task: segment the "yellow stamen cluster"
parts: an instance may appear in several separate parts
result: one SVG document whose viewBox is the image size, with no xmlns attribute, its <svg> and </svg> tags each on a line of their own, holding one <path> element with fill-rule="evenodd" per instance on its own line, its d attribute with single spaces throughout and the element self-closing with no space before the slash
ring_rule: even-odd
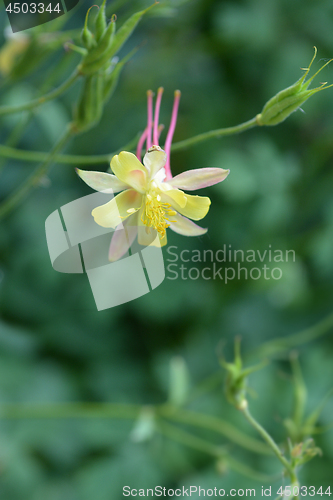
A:
<svg viewBox="0 0 333 500">
<path fill-rule="evenodd" d="M 155 190 L 150 190 L 147 194 L 145 198 L 145 207 L 141 219 L 143 223 L 148 227 L 146 228 L 152 227 L 157 230 L 160 234 L 162 238 L 165 236 L 166 230 L 169 227 L 171 222 L 170 217 L 174 216 L 177 213 L 171 209 L 171 205 L 168 203 L 162 203 L 161 196 L 154 191 Z"/>
</svg>

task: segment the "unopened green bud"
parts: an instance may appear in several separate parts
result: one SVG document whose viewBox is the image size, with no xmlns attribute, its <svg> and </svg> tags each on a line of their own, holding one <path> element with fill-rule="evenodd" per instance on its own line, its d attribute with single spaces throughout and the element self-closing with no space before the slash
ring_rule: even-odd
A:
<svg viewBox="0 0 333 500">
<path fill-rule="evenodd" d="M 82 42 L 86 48 L 86 49 L 90 50 L 91 49 L 97 45 L 94 36 L 88 27 L 88 19 L 90 11 L 96 5 L 92 5 L 88 10 L 86 15 L 84 27 L 81 33 L 81 38 Z"/>
<path fill-rule="evenodd" d="M 105 11 L 105 8 L 106 0 L 103 0 L 103 2 L 96 17 L 95 22 L 95 33 L 96 41 L 99 42 L 105 31 L 107 26 Z"/>
<path fill-rule="evenodd" d="M 301 105 L 312 95 L 333 85 L 327 85 L 327 82 L 321 83 L 320 87 L 308 90 L 308 88 L 313 79 L 320 73 L 320 71 L 330 63 L 332 59 L 327 62 L 309 79 L 305 81 L 317 53 L 316 47 L 314 47 L 315 51 L 314 55 L 308 67 L 309 68 L 302 68 L 306 73 L 295 83 L 291 86 L 281 91 L 268 101 L 265 105 L 261 113 L 256 116 L 256 118 L 258 125 L 265 125 L 269 126 L 278 124 L 285 120 L 290 114 L 300 108 Z"/>
<path fill-rule="evenodd" d="M 110 23 L 106 30 L 105 30 L 103 35 L 100 39 L 98 44 L 94 47 L 84 59 L 84 65 L 86 66 L 90 64 L 100 60 L 108 49 L 112 43 L 115 34 L 116 26 L 116 17 L 117 16 L 113 15 Z M 104 65 L 107 61 L 107 57 L 103 64 L 98 65 L 98 69 Z"/>
<path fill-rule="evenodd" d="M 149 7 L 132 15 L 121 27 L 117 33 L 115 33 L 115 24 L 116 16 L 112 17 L 111 22 L 98 44 L 93 50 L 91 50 L 83 60 L 80 66 L 80 73 L 88 75 L 95 73 L 108 64 L 110 60 L 122 47 L 133 32 L 143 15 L 151 9 L 156 3 Z"/>
<path fill-rule="evenodd" d="M 240 338 L 235 338 L 235 357 L 233 363 L 226 362 L 223 358 L 220 362 L 222 366 L 226 371 L 227 373 L 225 381 L 225 392 L 227 400 L 239 410 L 241 411 L 246 410 L 248 404 L 246 396 L 247 396 L 247 379 L 250 374 L 263 368 L 266 364 L 266 362 L 244 369 L 241 357 L 240 348 Z"/>
<path fill-rule="evenodd" d="M 235 358 L 233 363 L 229 363 L 222 359 L 221 362 L 222 367 L 226 370 L 227 373 L 225 381 L 225 392 L 227 400 L 238 409 L 242 409 L 242 408 L 246 402 L 246 389 L 247 383 L 246 376 L 243 371 L 241 358 L 240 351 L 240 339 L 236 337 L 235 344 Z"/>
</svg>

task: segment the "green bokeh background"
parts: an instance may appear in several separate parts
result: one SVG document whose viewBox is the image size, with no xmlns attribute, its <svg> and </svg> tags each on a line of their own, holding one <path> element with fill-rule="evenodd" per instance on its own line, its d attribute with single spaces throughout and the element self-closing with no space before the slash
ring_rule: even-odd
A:
<svg viewBox="0 0 333 500">
<path fill-rule="evenodd" d="M 333 167 L 333 89 L 316 94 L 284 123 L 272 128 L 256 128 L 242 134 L 210 141 L 172 155 L 173 175 L 192 168 L 213 167 L 231 168 L 226 182 L 198 192 L 211 198 L 212 206 L 202 225 L 210 229 L 204 237 L 191 239 L 168 232 L 169 242 L 180 250 L 219 250 L 225 245 L 244 250 L 294 249 L 296 261 L 282 264 L 283 276 L 280 280 L 234 280 L 226 284 L 220 280 L 172 280 L 167 269 L 165 281 L 154 291 L 130 303 L 97 313 L 87 276 L 59 274 L 51 268 L 43 225 L 48 215 L 68 202 L 92 192 L 77 178 L 72 165 L 55 164 L 40 188 L 0 224 L 0 403 L 115 402 L 155 405 L 167 400 L 170 359 L 181 355 L 187 363 L 192 388 L 218 371 L 221 351 L 230 359 L 235 336 L 241 336 L 245 357 L 272 338 L 286 336 L 315 324 L 331 312 L 333 267 Z M 120 54 L 142 44 L 140 50 L 125 67 L 116 92 L 108 104 L 99 125 L 73 141 L 65 152 L 73 154 L 107 154 L 120 148 L 146 126 L 146 90 L 165 87 L 160 120 L 168 127 L 175 88 L 182 92 L 175 142 L 205 131 L 241 123 L 255 116 L 272 95 L 295 82 L 312 58 L 314 44 L 319 50 L 312 69 L 316 72 L 333 53 L 333 3 L 327 0 L 278 1 L 252 0 L 161 1 L 143 20 Z M 107 419 L 59 419 L 56 414 L 52 419 L 0 419 L 0 498 L 6 500 L 106 500 L 122 498 L 122 487 L 145 488 L 160 485 L 171 488 L 193 485 L 209 488 L 256 488 L 259 497 L 262 481 L 244 476 L 216 463 L 215 459 L 154 433 L 150 440 L 137 443 L 130 437 L 135 421 Z M 279 443 L 286 437 L 283 421 L 292 412 L 292 386 L 288 352 L 249 378 L 255 394 L 250 400 L 252 412 Z M 79 84 L 60 98 L 39 108 L 17 147 L 48 152 L 71 118 Z M 308 391 L 307 412 L 313 410 L 333 385 L 332 330 L 327 336 L 298 348 L 301 366 Z M 286 482 L 276 459 L 253 454 L 212 432 L 184 427 L 195 434 L 225 447 L 231 455 L 254 469 L 269 474 L 277 474 L 276 480 L 264 484 L 275 489 Z M 29 76 L 1 88 L 1 104 L 19 103 L 31 99 L 65 53 L 62 48 Z M 189 409 L 223 417 L 251 436 L 256 434 L 224 397 L 221 381 L 187 405 Z M 332 486 L 333 434 L 330 430 L 314 437 L 323 454 L 304 467 L 300 475 L 302 485 Z M 29 174 L 34 164 L 8 160 L 0 174 L 0 194 L 5 197 Z M 147 2 L 117 2 L 108 6 L 109 17 L 116 11 L 119 24 Z M 84 2 L 69 19 L 64 29 L 81 28 L 86 10 L 92 3 Z M 21 116 L 2 116 L 0 138 L 3 144 Z M 328 426 L 332 420 L 333 403 L 329 400 L 320 416 L 319 426 Z M 332 68 L 328 65 L 315 82 L 333 82 Z M 67 73 L 81 60 L 77 54 L 70 57 Z M 0 11 L 2 29 L 7 23 L 4 8 Z M 44 28 L 52 31 L 52 22 Z"/>
</svg>

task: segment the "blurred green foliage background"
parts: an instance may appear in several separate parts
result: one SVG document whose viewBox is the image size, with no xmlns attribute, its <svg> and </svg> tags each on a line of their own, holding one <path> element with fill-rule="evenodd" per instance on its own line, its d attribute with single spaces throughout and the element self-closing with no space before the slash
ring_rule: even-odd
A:
<svg viewBox="0 0 333 500">
<path fill-rule="evenodd" d="M 167 399 L 170 359 L 182 355 L 188 368 L 191 389 L 220 370 L 218 358 L 222 351 L 230 359 L 235 336 L 240 335 L 245 358 L 270 339 L 287 336 L 319 322 L 331 312 L 333 268 L 333 167 L 333 88 L 316 95 L 279 127 L 256 128 L 235 136 L 210 141 L 172 155 L 173 175 L 192 168 L 213 167 L 231 168 L 227 181 L 197 193 L 211 196 L 212 206 L 202 225 L 210 229 L 203 238 L 187 238 L 168 233 L 169 243 L 181 249 L 218 250 L 225 244 L 242 250 L 294 249 L 297 261 L 281 264 L 284 276 L 279 280 L 234 280 L 226 284 L 218 280 L 172 280 L 167 278 L 156 290 L 130 303 L 97 313 L 87 276 L 59 274 L 51 268 L 43 224 L 50 213 L 73 200 L 92 191 L 77 178 L 72 165 L 55 164 L 44 182 L 23 204 L 0 223 L 0 418 L 0 498 L 6 500 L 108 500 L 122 498 L 122 487 L 145 488 L 161 485 L 172 488 L 195 484 L 207 488 L 257 488 L 287 484 L 276 459 L 246 451 L 224 437 L 204 429 L 183 428 L 226 448 L 230 455 L 261 473 L 278 476 L 264 484 L 259 477 L 248 478 L 208 455 L 156 433 L 140 443 L 133 440 L 134 419 L 83 418 L 11 419 L 2 414 L 1 403 L 114 402 L 155 405 Z M 126 64 L 116 91 L 97 127 L 74 139 L 65 152 L 73 154 L 107 154 L 123 146 L 146 127 L 146 89 L 165 88 L 160 120 L 168 127 L 174 90 L 179 88 L 182 92 L 175 142 L 209 130 L 238 124 L 255 116 L 269 98 L 298 79 L 312 58 L 314 44 L 319 49 L 313 72 L 333 55 L 333 3 L 327 0 L 278 1 L 252 0 L 162 0 L 142 21 L 121 53 L 141 45 L 139 52 Z M 282 421 L 291 415 L 293 390 L 289 354 L 274 356 L 272 362 L 249 379 L 256 395 L 249 401 L 254 415 L 280 443 L 287 434 Z M 80 83 L 60 98 L 37 109 L 18 144 L 18 148 L 48 152 L 70 120 Z M 306 411 L 311 412 L 333 386 L 333 344 L 331 334 L 299 347 L 300 362 L 308 393 Z M 65 65 L 64 74 L 69 74 L 81 58 L 60 48 L 27 77 L 2 85 L 0 104 L 17 104 L 34 98 L 47 76 L 54 75 L 54 85 L 61 83 L 54 68 L 62 61 Z M 246 433 L 255 437 L 255 433 L 223 396 L 222 374 L 216 384 L 191 400 L 190 409 L 224 418 Z M 333 458 L 333 432 L 329 431 L 313 436 L 324 454 L 305 466 L 300 475 L 302 484 L 326 487 L 330 484 Z M 1 159 L 0 192 L 4 198 L 35 168 L 33 163 Z M 146 1 L 116 1 L 108 3 L 108 16 L 115 12 L 120 25 L 130 14 L 148 5 Z M 1 116 L 0 143 L 4 143 L 24 114 Z M 86 10 L 93 3 L 82 2 L 63 28 L 71 31 L 82 27 Z M 320 415 L 319 426 L 326 427 L 332 422 L 333 403 L 330 399 Z M 318 80 L 333 82 L 332 67 L 326 67 Z M 7 24 L 5 10 L 1 9 L 1 32 Z M 107 164 L 90 168 L 107 170 Z M 52 32 L 52 22 L 42 28 Z"/>
</svg>

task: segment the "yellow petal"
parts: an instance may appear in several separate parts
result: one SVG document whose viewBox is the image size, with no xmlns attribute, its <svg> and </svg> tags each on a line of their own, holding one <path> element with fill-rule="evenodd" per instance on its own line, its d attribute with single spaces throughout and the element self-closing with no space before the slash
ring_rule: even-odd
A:
<svg viewBox="0 0 333 500">
<path fill-rule="evenodd" d="M 185 207 L 185 206 L 187 202 L 187 195 L 182 191 L 178 189 L 173 189 L 169 187 L 167 183 L 158 183 L 157 185 L 161 192 L 161 198 L 164 203 L 164 201 L 171 204 L 175 203 L 181 207 Z M 169 200 L 171 199 L 172 201 Z"/>
<path fill-rule="evenodd" d="M 142 203 L 142 195 L 131 189 L 122 192 L 106 204 L 95 208 L 92 213 L 96 223 L 103 227 L 108 227 L 115 228 L 126 218 L 133 214 L 132 209 L 139 210 Z"/>
<path fill-rule="evenodd" d="M 191 219 L 195 220 L 199 220 L 203 218 L 208 213 L 209 207 L 211 203 L 210 198 L 206 197 L 196 196 L 186 194 L 186 199 L 187 201 L 185 206 L 183 208 L 181 205 L 177 204 L 175 200 L 169 201 L 173 208 L 182 215 Z M 166 195 L 165 198 L 169 198 Z"/>
<path fill-rule="evenodd" d="M 76 168 L 77 173 L 86 184 L 97 191 L 101 191 L 107 193 L 113 193 L 121 191 L 131 187 L 127 184 L 126 184 L 121 181 L 114 175 L 108 173 L 102 172 L 90 171 L 86 171 Z"/>
<path fill-rule="evenodd" d="M 114 156 L 111 161 L 111 168 L 114 173 L 118 179 L 134 188 L 136 190 L 141 193 L 144 193 L 147 181 L 147 170 L 141 163 L 135 155 L 131 153 L 123 151 L 118 155 Z"/>
</svg>

